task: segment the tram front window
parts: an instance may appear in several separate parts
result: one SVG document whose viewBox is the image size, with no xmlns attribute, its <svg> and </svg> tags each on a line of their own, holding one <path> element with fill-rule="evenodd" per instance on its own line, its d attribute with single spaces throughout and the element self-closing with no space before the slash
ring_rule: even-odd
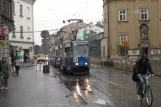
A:
<svg viewBox="0 0 161 107">
<path fill-rule="evenodd" d="M 73 47 L 73 50 L 74 56 L 79 57 L 87 57 L 88 55 L 88 49 L 87 44 L 83 43 L 84 44 L 78 44 Z"/>
</svg>

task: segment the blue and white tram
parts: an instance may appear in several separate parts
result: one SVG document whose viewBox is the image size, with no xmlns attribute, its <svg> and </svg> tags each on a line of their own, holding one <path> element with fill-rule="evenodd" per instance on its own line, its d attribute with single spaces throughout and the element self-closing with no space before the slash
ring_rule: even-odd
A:
<svg viewBox="0 0 161 107">
<path fill-rule="evenodd" d="M 90 63 L 90 59 L 88 53 L 89 55 L 88 42 L 89 41 L 72 41 L 70 42 L 66 42 L 63 44 L 63 48 L 64 47 L 62 52 L 64 53 L 62 57 L 61 69 L 65 70 L 64 71 L 76 74 L 89 73 Z"/>
</svg>

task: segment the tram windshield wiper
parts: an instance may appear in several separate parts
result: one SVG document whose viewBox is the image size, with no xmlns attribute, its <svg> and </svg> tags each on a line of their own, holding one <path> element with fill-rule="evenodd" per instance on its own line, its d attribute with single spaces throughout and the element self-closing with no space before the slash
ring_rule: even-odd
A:
<svg viewBox="0 0 161 107">
<path fill-rule="evenodd" d="M 82 58 L 83 56 L 86 52 L 86 48 L 81 56 Z"/>
</svg>

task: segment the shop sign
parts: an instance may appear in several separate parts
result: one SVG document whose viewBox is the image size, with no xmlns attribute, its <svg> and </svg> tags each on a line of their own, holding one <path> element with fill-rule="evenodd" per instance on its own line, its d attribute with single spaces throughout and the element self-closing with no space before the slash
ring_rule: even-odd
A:
<svg viewBox="0 0 161 107">
<path fill-rule="evenodd" d="M 132 50 L 128 50 L 128 54 L 129 56 L 136 55 L 134 56 L 140 55 L 140 50 L 134 50 L 136 49 Z"/>
<path fill-rule="evenodd" d="M 9 34 L 9 30 L 7 26 L 5 25 L 3 25 L 2 28 L 2 33 L 8 35 Z"/>
<path fill-rule="evenodd" d="M 0 40 L 5 40 L 5 38 L 4 34 L 0 34 Z"/>
</svg>

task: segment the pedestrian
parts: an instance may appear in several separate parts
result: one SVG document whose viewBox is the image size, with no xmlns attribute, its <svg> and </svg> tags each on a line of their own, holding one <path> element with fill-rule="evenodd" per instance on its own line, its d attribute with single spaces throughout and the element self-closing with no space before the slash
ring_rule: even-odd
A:
<svg viewBox="0 0 161 107">
<path fill-rule="evenodd" d="M 9 65 L 6 60 L 6 57 L 2 57 L 2 62 L 0 68 L 0 73 L 1 83 L 1 87 L 2 85 L 1 89 L 7 89 L 8 85 L 9 72 L 10 68 L 9 70 Z"/>
<path fill-rule="evenodd" d="M 15 63 L 14 65 L 15 60 L 13 56 L 11 59 L 12 70 L 15 71 Z"/>
<path fill-rule="evenodd" d="M 17 58 L 14 63 L 15 63 L 16 74 L 18 75 L 19 74 L 20 66 L 20 62 L 19 58 Z"/>
</svg>

